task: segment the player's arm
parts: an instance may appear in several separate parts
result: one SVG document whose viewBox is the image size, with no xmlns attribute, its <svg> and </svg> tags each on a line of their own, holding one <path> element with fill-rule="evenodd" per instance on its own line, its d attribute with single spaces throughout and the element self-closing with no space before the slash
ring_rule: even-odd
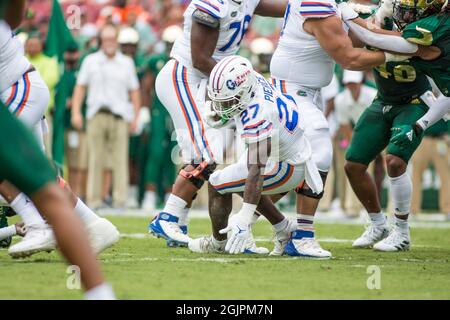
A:
<svg viewBox="0 0 450 320">
<path fill-rule="evenodd" d="M 25 9 L 25 0 L 9 0 L 7 6 L 4 19 L 8 23 L 11 28 L 12 29 L 16 29 L 21 23 L 24 15 Z"/>
<path fill-rule="evenodd" d="M 259 141 L 250 143 L 248 149 L 248 173 L 245 185 L 244 194 L 244 202 L 241 210 L 230 218 L 228 225 L 226 228 L 219 231 L 220 233 L 225 234 L 231 231 L 231 235 L 228 240 L 225 249 L 228 253 L 235 254 L 241 253 L 244 251 L 246 241 L 249 235 L 249 226 L 253 215 L 261 198 L 261 194 L 263 187 L 263 177 L 262 173 L 265 167 L 271 151 L 271 139 L 269 138 Z"/>
<path fill-rule="evenodd" d="M 191 37 L 191 55 L 194 68 L 198 69 L 206 75 L 209 75 L 217 62 L 212 57 L 217 45 L 219 34 L 220 19 L 198 9 L 196 9 L 193 14 L 192 18 Z"/>
<path fill-rule="evenodd" d="M 255 10 L 255 14 L 263 16 L 276 17 L 283 17 L 288 3 L 288 0 L 260 0 L 259 4 L 258 5 Z"/>
<path fill-rule="evenodd" d="M 312 19 L 306 20 L 303 26 L 304 30 L 313 35 L 314 35 L 324 50 L 339 64 L 345 69 L 354 70 L 363 70 L 375 67 L 386 62 L 386 56 L 384 52 L 376 52 L 354 47 L 351 40 L 343 28 L 341 19 L 335 15 L 324 18 Z"/>
</svg>

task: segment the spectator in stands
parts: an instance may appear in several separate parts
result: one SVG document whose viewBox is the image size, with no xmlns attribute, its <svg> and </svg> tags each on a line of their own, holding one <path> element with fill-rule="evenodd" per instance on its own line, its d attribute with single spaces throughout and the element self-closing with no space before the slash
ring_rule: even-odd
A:
<svg viewBox="0 0 450 320">
<path fill-rule="evenodd" d="M 70 123 L 72 108 L 72 97 L 76 82 L 76 75 L 79 69 L 80 51 L 74 43 L 64 54 L 64 72 L 59 83 L 56 98 L 57 104 L 61 103 L 65 103 L 66 107 L 65 126 L 66 130 L 65 135 L 65 157 L 68 169 L 68 174 L 69 182 L 74 193 L 85 200 L 87 194 L 86 190 L 87 184 L 88 153 L 85 124 L 85 119 L 86 107 L 84 103 L 82 110 L 84 123 L 81 130 L 75 130 Z"/>
<path fill-rule="evenodd" d="M 343 83 L 346 89 L 337 95 L 334 102 L 335 106 L 336 116 L 339 126 L 340 141 L 335 154 L 338 168 L 343 168 L 344 164 L 345 152 L 351 139 L 353 128 L 356 124 L 359 118 L 365 109 L 370 106 L 377 93 L 376 90 L 364 84 L 364 73 L 359 71 L 353 71 L 345 70 L 343 76 Z M 340 193 L 341 205 L 350 216 L 355 216 L 359 214 L 362 207 L 344 174 L 339 180 L 338 185 L 338 189 Z"/>
<path fill-rule="evenodd" d="M 411 212 L 415 214 L 421 212 L 422 198 L 422 175 L 431 163 L 440 179 L 439 202 L 439 208 L 440 212 L 445 213 L 448 219 L 450 219 L 450 152 L 449 148 L 450 136 L 450 122 L 441 120 L 427 130 L 423 139 L 419 147 L 414 154 L 412 159 L 413 173 L 413 196 Z"/>
<path fill-rule="evenodd" d="M 140 98 L 139 84 L 133 60 L 120 52 L 117 39 L 118 35 L 117 29 L 111 25 L 107 25 L 100 32 L 100 50 L 87 56 L 82 63 L 74 93 L 72 104 L 72 124 L 76 129 L 81 130 L 83 125 L 83 119 L 81 109 L 84 98 L 87 93 L 87 128 L 88 150 L 88 177 L 87 200 L 91 207 L 97 208 L 103 206 L 102 191 L 103 172 L 108 161 L 112 161 L 113 173 L 113 207 L 124 209 L 128 194 L 128 148 L 129 130 L 134 131 L 141 103 Z"/>
<path fill-rule="evenodd" d="M 154 90 L 154 83 L 157 75 L 166 63 L 170 59 L 169 54 L 176 39 L 182 34 L 182 29 L 177 26 L 170 26 L 163 31 L 162 38 L 166 46 L 165 52 L 151 56 L 148 63 L 148 69 L 143 82 L 150 83 L 149 90 L 143 100 L 145 105 L 149 106 L 151 114 L 151 120 L 147 147 L 148 153 L 147 161 L 145 167 L 145 193 L 142 205 L 143 208 L 150 213 L 156 208 L 158 198 L 158 194 L 170 194 L 170 189 L 175 179 L 175 166 L 171 157 L 175 144 L 172 138 L 173 124 L 168 112 L 159 100 Z"/>
</svg>

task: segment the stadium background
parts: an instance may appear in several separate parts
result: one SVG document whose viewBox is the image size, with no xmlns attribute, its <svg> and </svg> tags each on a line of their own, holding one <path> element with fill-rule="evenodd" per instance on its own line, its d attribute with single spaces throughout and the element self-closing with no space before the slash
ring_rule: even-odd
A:
<svg viewBox="0 0 450 320">
<path fill-rule="evenodd" d="M 48 118 L 52 120 L 53 128 L 49 143 L 49 154 L 60 166 L 67 178 L 69 172 L 67 164 L 67 133 L 70 129 L 70 109 L 65 98 L 61 98 L 63 88 L 67 90 L 67 80 L 64 74 L 64 65 L 63 54 L 66 49 L 74 49 L 74 42 L 79 50 L 81 58 L 96 50 L 98 43 L 97 38 L 99 30 L 107 23 L 112 23 L 120 28 L 133 27 L 139 34 L 138 52 L 135 59 L 138 73 L 145 73 L 148 69 L 148 61 L 154 55 L 163 51 L 161 37 L 164 30 L 169 26 L 182 24 L 184 8 L 189 4 L 190 0 L 120 0 L 116 1 L 102 0 L 30 0 L 25 19 L 22 25 L 16 32 L 25 42 L 28 37 L 40 38 L 44 46 L 44 51 L 39 59 L 39 67 L 47 70 L 46 74 L 53 70 L 54 78 L 49 80 L 52 97 L 48 112 Z M 141 133 L 130 137 L 130 180 L 132 185 L 137 185 L 138 189 L 131 187 L 129 208 L 137 206 L 135 199 L 142 201 L 145 190 L 145 164 L 153 161 L 147 143 L 151 134 L 150 125 L 147 123 Z M 268 73 L 267 66 L 252 48 L 252 41 L 258 38 L 266 38 L 275 46 L 283 23 L 282 19 L 255 17 L 244 40 L 240 54 L 250 58 L 261 72 Z M 426 211 L 439 211 L 438 202 L 440 182 L 431 165 L 424 174 L 423 185 L 414 187 L 423 189 L 423 201 L 422 209 Z M 344 209 L 338 200 L 341 191 L 338 187 L 333 190 L 334 203 L 330 203 L 325 209 Z M 158 186 L 160 205 L 164 199 L 164 194 L 171 181 L 161 181 Z M 388 191 L 384 185 L 382 195 L 384 207 L 388 204 Z M 64 32 L 64 20 L 60 18 L 61 11 L 70 30 L 70 34 Z M 110 200 L 105 196 L 105 206 L 99 209 L 111 209 Z M 205 207 L 204 198 L 200 197 L 196 207 Z M 338 149 L 341 145 L 338 131 L 335 143 Z M 291 208 L 293 201 L 291 196 L 291 200 L 281 205 Z M 342 70 L 337 66 L 338 79 L 342 80 Z M 105 188 L 109 194 L 113 185 L 106 183 Z M 374 4 L 378 1 L 368 1 L 360 0 L 364 4 Z M 85 186 L 75 186 L 76 190 L 85 190 Z M 338 174 L 333 184 L 339 187 Z M 52 78 L 51 74 L 43 77 Z M 176 170 L 170 167 L 166 170 Z M 340 80 L 341 91 L 343 86 Z M 80 194 L 85 197 L 84 191 Z"/>
</svg>

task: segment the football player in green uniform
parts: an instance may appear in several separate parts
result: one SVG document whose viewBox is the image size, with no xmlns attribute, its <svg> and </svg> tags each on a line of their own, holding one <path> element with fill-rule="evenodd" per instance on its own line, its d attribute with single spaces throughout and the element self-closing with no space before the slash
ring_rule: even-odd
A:
<svg viewBox="0 0 450 320">
<path fill-rule="evenodd" d="M 380 109 L 386 124 L 390 124 L 390 132 L 386 132 L 382 126 L 383 122 L 376 118 L 372 105 L 361 118 L 356 128 L 351 147 L 347 155 L 346 171 L 357 195 L 368 211 L 372 222 L 364 234 L 354 242 L 354 246 L 361 247 L 373 246 L 378 251 L 394 251 L 407 250 L 410 245 L 409 229 L 407 221 L 411 206 L 412 182 L 406 170 L 409 159 L 420 143 L 424 131 L 428 126 L 418 126 L 431 112 L 435 117 L 435 99 L 431 92 L 425 89 L 427 81 L 424 73 L 434 78 L 445 93 L 445 83 L 439 75 L 447 69 L 444 62 L 433 68 L 423 66 L 430 65 L 430 61 L 447 61 L 448 45 L 445 25 L 449 14 L 443 13 L 433 22 L 434 30 L 442 30 L 434 38 L 436 42 L 426 39 L 432 31 L 416 25 L 408 28 L 412 32 L 383 32 L 379 30 L 372 32 L 360 27 L 369 27 L 359 19 L 344 19 L 354 33 L 365 43 L 382 49 L 406 54 L 416 57 L 404 62 L 389 66 L 384 65 L 377 68 L 381 99 L 387 94 L 388 103 Z M 394 226 L 386 238 L 385 218 L 382 213 L 373 183 L 366 171 L 365 159 L 361 158 L 360 150 L 366 155 L 371 153 L 361 149 L 362 142 L 372 147 L 374 136 L 378 142 L 386 139 L 388 147 L 387 166 L 395 208 Z M 411 19 L 419 19 L 442 9 L 443 0 L 426 1 L 422 0 L 399 0 L 394 6 L 394 20 L 401 29 Z M 388 101 L 402 98 L 405 92 L 410 92 L 413 100 L 401 107 Z M 368 132 L 365 126 L 372 127 L 380 126 L 378 130 L 372 131 L 372 136 L 365 135 L 360 132 Z M 409 7 L 403 13 L 399 12 L 399 3 L 405 3 Z M 418 78 L 422 85 L 415 87 Z M 390 83 L 385 78 L 390 78 L 395 81 Z M 398 115 L 389 120 L 389 115 Z M 422 123 L 431 124 L 430 119 Z M 439 42 L 441 47 L 433 46 Z M 369 151 L 381 146 L 377 145 Z"/>
</svg>

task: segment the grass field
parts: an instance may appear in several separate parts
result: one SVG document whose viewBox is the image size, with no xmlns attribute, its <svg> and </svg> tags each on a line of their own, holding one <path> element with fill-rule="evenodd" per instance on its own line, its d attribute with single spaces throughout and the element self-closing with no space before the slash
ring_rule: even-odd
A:
<svg viewBox="0 0 450 320">
<path fill-rule="evenodd" d="M 114 247 L 103 253 L 100 257 L 107 278 L 113 285 L 119 299 L 450 299 L 450 229 L 421 227 L 412 228 L 413 247 L 409 252 L 395 253 L 379 253 L 368 250 L 352 249 L 350 240 L 359 235 L 362 229 L 362 225 L 336 224 L 316 224 L 317 234 L 323 247 L 332 251 L 334 258 L 330 260 L 315 260 L 285 257 L 274 257 L 247 255 L 197 255 L 183 248 L 167 248 L 163 241 L 146 235 L 147 219 L 134 217 L 111 217 L 112 222 L 116 224 L 122 235 L 121 241 Z M 80 291 L 66 289 L 67 268 L 57 253 L 42 253 L 24 260 L 12 260 L 5 250 L 0 250 L 0 268 L 1 272 L 0 299 L 82 299 Z M 270 242 L 271 228 L 266 222 L 262 221 L 255 226 L 254 234 L 260 245 L 273 246 Z M 369 275 L 366 268 L 371 265 L 379 266 L 381 273 L 381 289 L 368 290 L 366 283 Z M 190 235 L 204 235 L 210 232 L 209 221 L 205 219 L 192 219 L 190 225 Z"/>
</svg>

